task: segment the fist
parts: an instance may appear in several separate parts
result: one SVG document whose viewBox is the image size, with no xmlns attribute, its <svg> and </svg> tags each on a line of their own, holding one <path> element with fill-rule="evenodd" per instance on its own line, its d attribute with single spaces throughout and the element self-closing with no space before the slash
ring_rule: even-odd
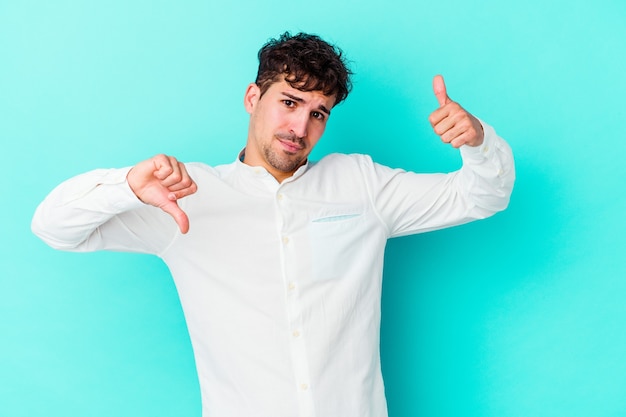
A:
<svg viewBox="0 0 626 417">
<path fill-rule="evenodd" d="M 165 155 L 157 155 L 134 166 L 127 175 L 127 181 L 131 189 L 141 201 L 159 208 L 172 216 L 183 234 L 189 231 L 189 220 L 186 214 L 177 204 L 177 200 L 197 192 L 197 186 L 187 172 L 185 166 L 174 157 Z"/>
<path fill-rule="evenodd" d="M 457 103 L 453 101 L 448 97 L 446 88 L 442 75 L 436 75 L 433 80 L 433 89 L 440 107 L 430 115 L 429 120 L 435 132 L 441 139 L 445 143 L 450 143 L 453 147 L 458 148 L 464 145 L 473 146 L 478 146 L 482 144 L 484 139 L 484 134 L 481 122 L 465 110 Z"/>
</svg>

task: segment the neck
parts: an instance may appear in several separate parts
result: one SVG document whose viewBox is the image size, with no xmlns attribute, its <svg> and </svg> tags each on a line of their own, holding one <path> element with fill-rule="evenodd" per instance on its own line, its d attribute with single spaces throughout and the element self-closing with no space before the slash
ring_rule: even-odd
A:
<svg viewBox="0 0 626 417">
<path fill-rule="evenodd" d="M 263 161 L 257 161 L 250 157 L 246 152 L 245 147 L 240 153 L 238 159 L 243 163 L 249 166 L 258 167 L 262 167 L 280 183 L 289 178 L 301 167 L 308 161 L 306 160 L 302 163 L 292 171 L 287 172 L 279 170 L 267 164 L 263 163 Z"/>
</svg>

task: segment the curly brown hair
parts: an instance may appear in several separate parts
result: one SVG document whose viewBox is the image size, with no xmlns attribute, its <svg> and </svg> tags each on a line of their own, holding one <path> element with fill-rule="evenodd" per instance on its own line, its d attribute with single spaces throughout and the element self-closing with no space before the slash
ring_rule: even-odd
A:
<svg viewBox="0 0 626 417">
<path fill-rule="evenodd" d="M 319 91 L 328 96 L 335 95 L 335 106 L 346 99 L 352 88 L 351 73 L 341 49 L 322 40 L 319 36 L 301 33 L 292 36 L 289 32 L 285 32 L 276 39 L 271 39 L 258 51 L 259 65 L 256 81 L 263 95 L 273 83 L 280 80 L 282 76 L 294 88 L 304 91 Z"/>
</svg>

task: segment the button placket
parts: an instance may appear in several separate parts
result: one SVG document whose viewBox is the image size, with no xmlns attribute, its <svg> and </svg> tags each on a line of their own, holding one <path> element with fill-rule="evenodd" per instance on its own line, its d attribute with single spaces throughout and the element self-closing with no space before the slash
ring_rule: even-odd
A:
<svg viewBox="0 0 626 417">
<path fill-rule="evenodd" d="M 280 228 L 280 239 L 281 251 L 284 255 L 282 259 L 284 274 L 283 278 L 285 292 L 286 310 L 288 317 L 289 341 L 294 373 L 294 382 L 300 394 L 301 410 L 313 411 L 313 406 L 310 387 L 310 377 L 306 352 L 306 335 L 302 325 L 302 314 L 299 299 L 299 289 L 297 278 L 294 274 L 297 269 L 292 263 L 297 259 L 295 237 L 291 228 L 293 226 L 289 220 L 293 218 L 290 209 L 288 194 L 279 187 L 275 195 L 275 206 L 278 214 L 282 220 L 282 224 Z"/>
</svg>

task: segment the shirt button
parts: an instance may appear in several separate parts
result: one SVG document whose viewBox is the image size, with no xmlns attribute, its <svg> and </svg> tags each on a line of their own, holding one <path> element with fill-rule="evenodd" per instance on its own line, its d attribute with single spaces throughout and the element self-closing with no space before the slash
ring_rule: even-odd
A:
<svg viewBox="0 0 626 417">
<path fill-rule="evenodd" d="M 489 150 L 490 149 L 489 146 L 485 145 L 483 149 L 483 153 L 487 153 Z"/>
<path fill-rule="evenodd" d="M 298 330 L 294 330 L 296 331 L 293 331 L 292 336 L 296 338 L 300 336 L 300 332 Z"/>
<path fill-rule="evenodd" d="M 295 287 L 295 283 L 291 282 L 288 285 L 288 289 L 290 290 L 294 290 L 296 286 Z"/>
<path fill-rule="evenodd" d="M 309 384 L 303 383 L 300 385 L 300 389 L 304 391 L 308 390 L 309 386 L 307 385 Z"/>
<path fill-rule="evenodd" d="M 278 194 L 277 197 L 278 201 L 282 201 L 284 197 L 285 196 L 281 193 L 282 194 Z"/>
<path fill-rule="evenodd" d="M 284 244 L 288 244 L 290 239 L 286 236 L 285 235 L 282 239 L 282 241 Z"/>
</svg>

